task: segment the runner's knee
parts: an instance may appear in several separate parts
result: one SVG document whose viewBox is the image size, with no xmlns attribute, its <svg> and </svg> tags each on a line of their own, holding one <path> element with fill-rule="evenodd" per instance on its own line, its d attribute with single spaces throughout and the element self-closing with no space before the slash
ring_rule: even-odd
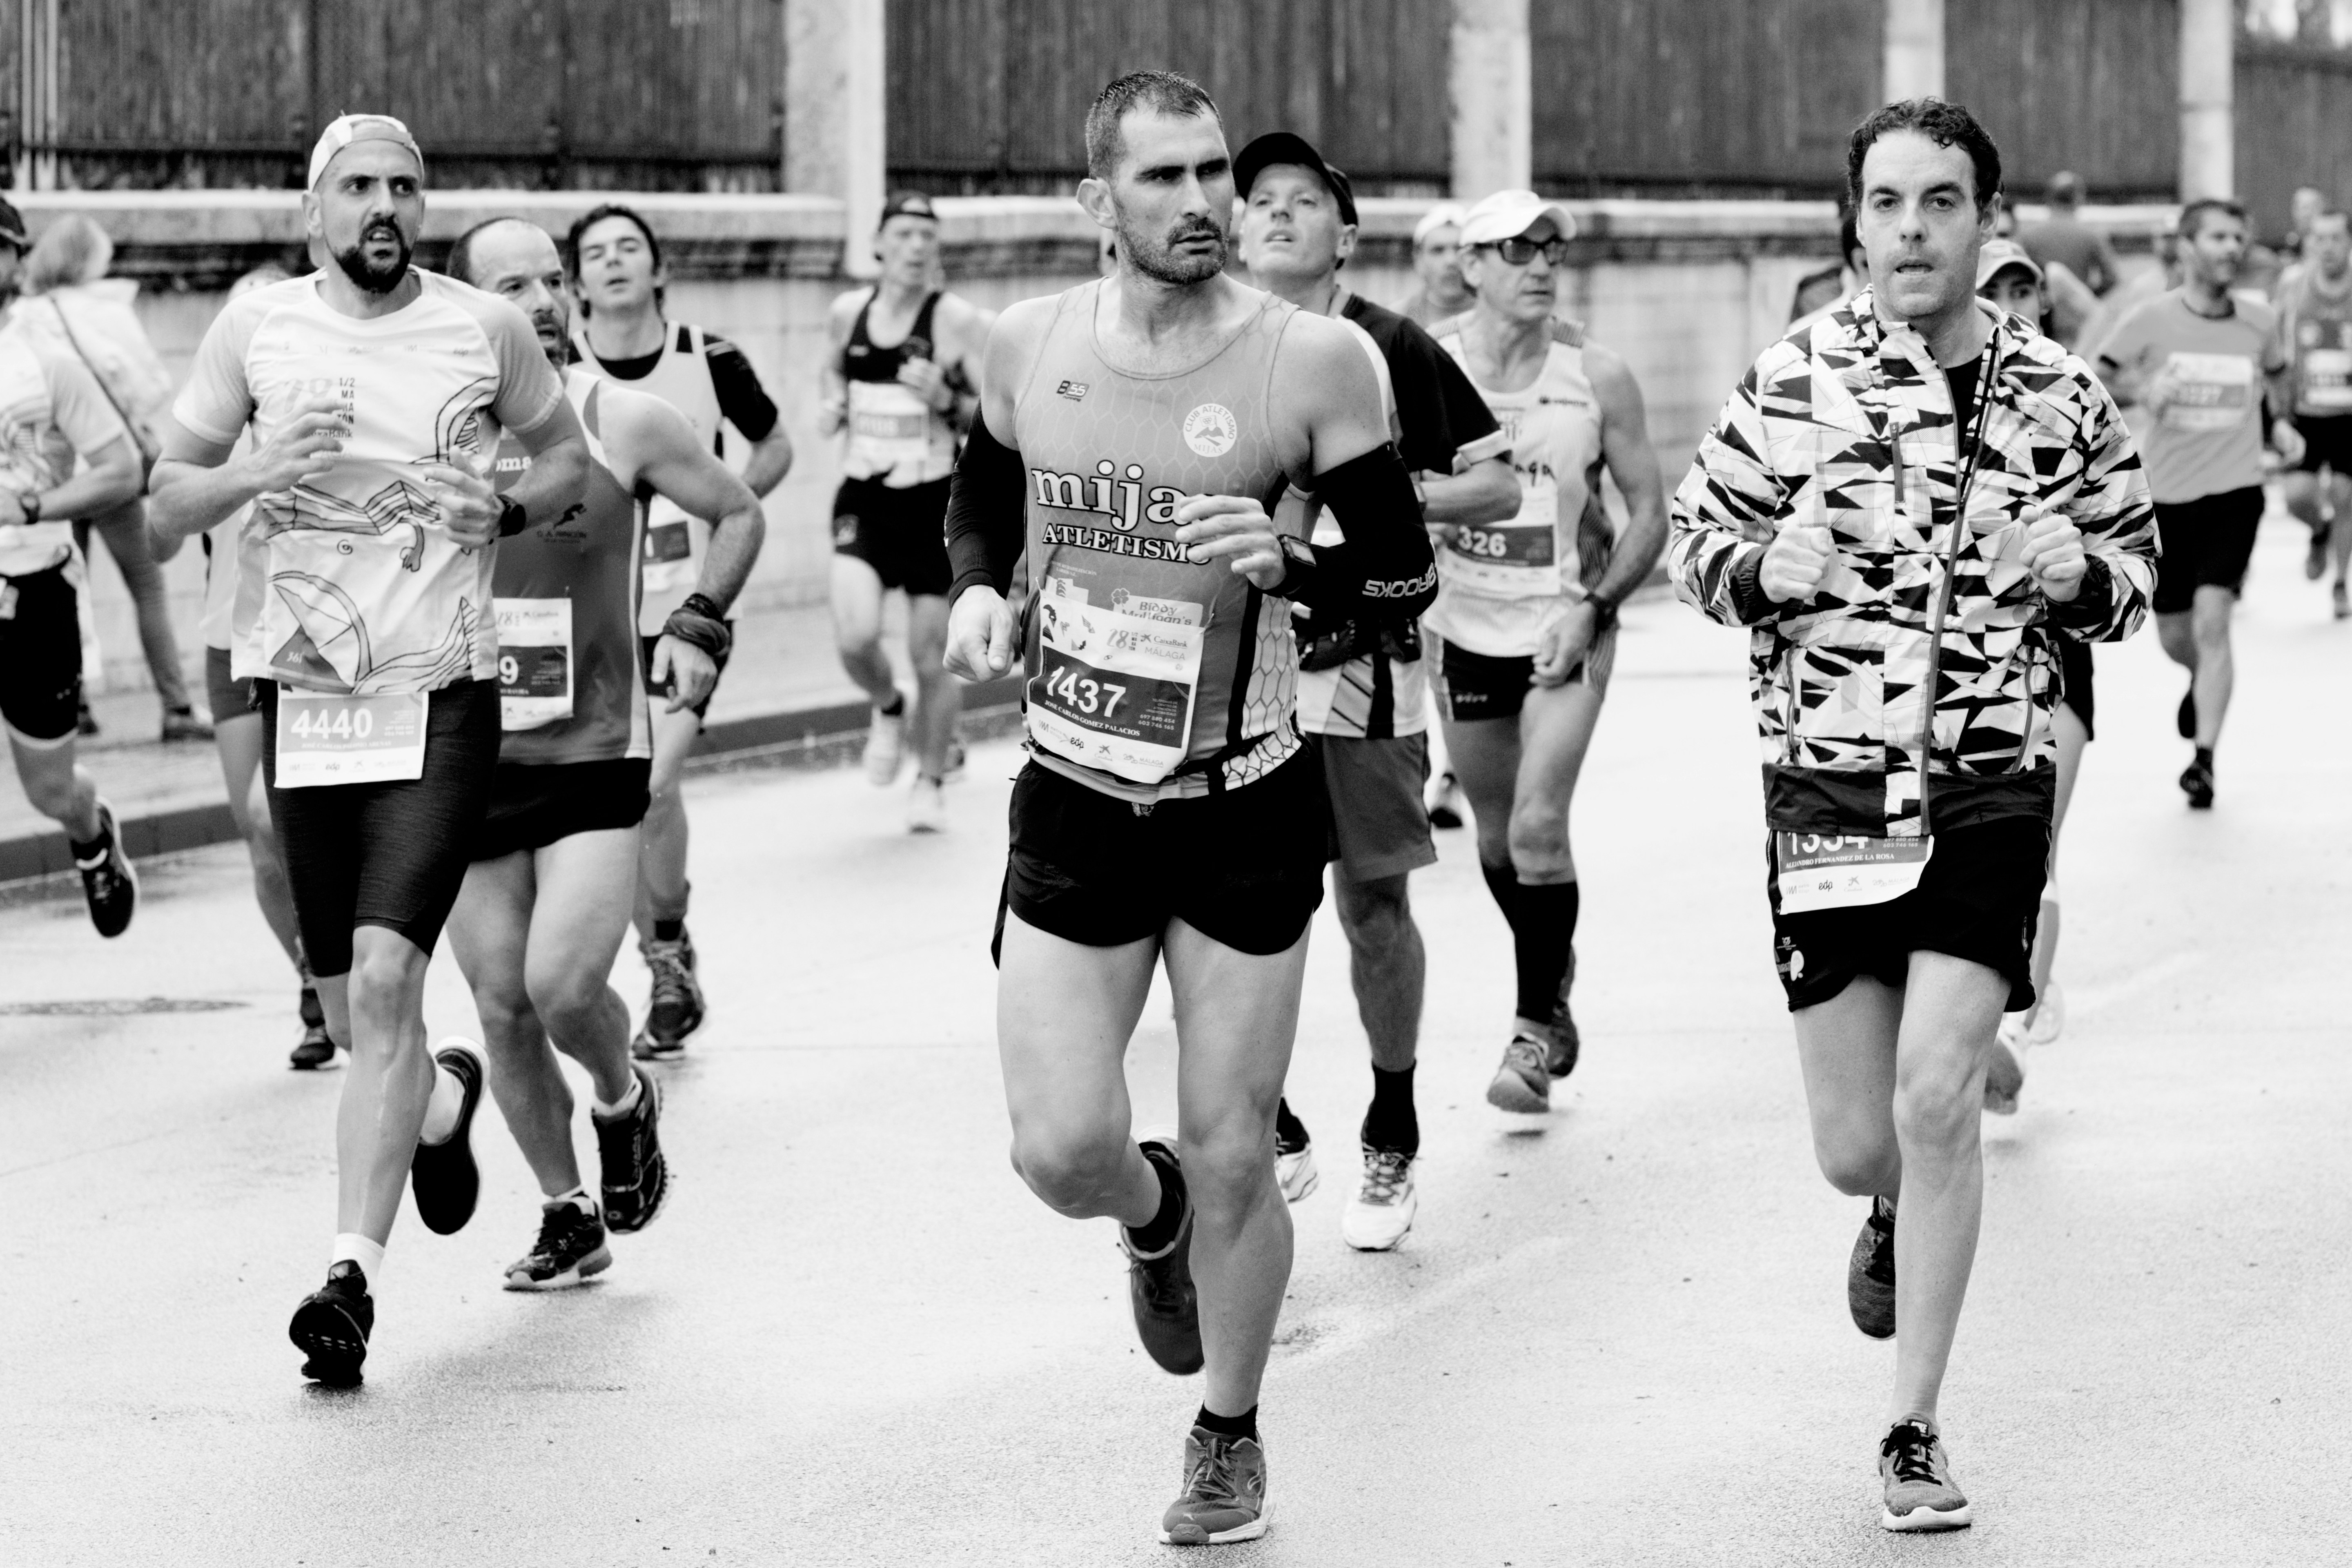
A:
<svg viewBox="0 0 2352 1568">
<path fill-rule="evenodd" d="M 1884 1192 L 1899 1168 L 1899 1154 L 1889 1127 L 1883 1120 L 1856 1120 L 1815 1124 L 1813 1139 L 1817 1162 L 1824 1178 L 1840 1192 L 1853 1197 Z"/>
<path fill-rule="evenodd" d="M 1013 1166 L 1034 1194 L 1053 1209 L 1085 1216 L 1103 1212 L 1103 1201 L 1116 1189 L 1125 1167 L 1129 1141 L 1115 1130 L 1102 1127 L 1043 1129 L 1016 1127 L 1012 1157 Z"/>
<path fill-rule="evenodd" d="M 1335 877 L 1336 903 L 1343 928 L 1353 946 L 1369 952 L 1384 953 L 1395 946 L 1412 928 L 1406 876 L 1355 881 Z"/>
<path fill-rule="evenodd" d="M 1894 1122 L 1900 1146 L 1911 1153 L 1960 1153 L 1975 1144 L 1979 1131 L 1982 1106 L 1982 1079 L 1972 1055 L 1956 1048 L 1930 1053 L 1909 1053 L 1899 1061 L 1893 1100 Z"/>
<path fill-rule="evenodd" d="M 1508 829 L 1508 845 L 1511 862 L 1522 880 L 1573 869 L 1565 804 L 1524 798 L 1514 805 Z"/>
</svg>

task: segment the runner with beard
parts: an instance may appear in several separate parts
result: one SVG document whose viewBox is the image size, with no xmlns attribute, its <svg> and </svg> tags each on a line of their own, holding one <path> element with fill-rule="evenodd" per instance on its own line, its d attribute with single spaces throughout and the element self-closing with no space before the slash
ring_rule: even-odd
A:
<svg viewBox="0 0 2352 1568">
<path fill-rule="evenodd" d="M 1343 1240 L 1360 1250 L 1390 1250 L 1402 1240 L 1418 1213 L 1414 1165 L 1420 1143 L 1412 1082 L 1423 999 L 1425 953 L 1408 899 L 1409 872 L 1437 860 L 1421 791 L 1429 776 L 1426 666 L 1417 627 L 1326 622 L 1306 614 L 1297 619 L 1300 638 L 1299 718 L 1323 771 L 1333 818 L 1332 888 L 1350 952 L 1350 979 L 1372 1057 L 1373 1098 L 1360 1127 L 1361 1172 L 1340 1216 Z M 1381 382 L 1391 432 L 1422 494 L 1421 521 L 1439 524 L 1494 522 L 1516 514 L 1521 499 L 1502 431 L 1460 366 L 1418 325 L 1353 293 L 1339 278 L 1356 244 L 1357 214 L 1350 183 L 1303 138 L 1279 131 L 1255 138 L 1235 159 L 1236 189 L 1244 195 L 1239 247 L 1252 282 L 1305 310 L 1348 324 Z M 1309 1135 L 1286 1100 L 1277 1110 L 1277 1173 L 1286 1200 L 1298 1202 L 1318 1181 Z M 1312 495 L 1293 488 L 1275 515 L 1325 545 L 1343 537 Z"/>
<path fill-rule="evenodd" d="M 1297 725 L 1294 605 L 1323 622 L 1403 623 L 1428 601 L 1434 575 L 1410 478 L 1390 440 L 1373 363 L 1347 329 L 1225 277 L 1234 186 L 1216 107 L 1192 81 L 1150 71 L 1115 80 L 1089 110 L 1082 205 L 1118 242 L 1112 277 L 1005 310 L 982 357 L 981 413 L 956 472 L 947 529 L 956 574 L 947 658 L 968 679 L 1008 669 L 1017 630 L 1003 595 L 1024 553 L 1032 595 L 1024 618 L 1029 761 L 1015 784 L 998 941 L 1000 1045 L 1018 1172 L 1043 1201 L 1070 1217 L 1115 1216 L 1131 1262 L 1130 1297 L 1144 1347 L 1169 1372 L 1208 1373 L 1186 1447 L 1183 1490 L 1160 1523 L 1163 1542 L 1251 1540 L 1266 1528 L 1257 1397 L 1292 1259 L 1290 1219 L 1275 1178 L 1275 1114 L 1296 1028 L 1308 927 L 1320 899 L 1328 824 L 1321 779 Z M 1181 1131 L 1133 1137 L 1123 1059 L 1155 970 L 1164 962 L 1176 1003 Z M 1313 545 L 1267 515 L 1290 486 L 1311 492 L 1339 522 L 1343 543 Z"/>
<path fill-rule="evenodd" d="M 496 572 L 503 736 L 491 799 L 449 927 L 452 948 L 470 985 L 494 1069 L 491 1089 L 545 1195 L 538 1239 L 505 1273 L 509 1289 L 537 1290 L 575 1285 L 610 1266 L 605 1233 L 630 1234 L 652 1223 L 667 1194 L 668 1167 L 658 1141 L 659 1080 L 631 1060 L 628 1010 L 608 981 L 630 921 L 653 753 L 646 683 L 668 689 L 667 710 L 686 711 L 709 689 L 729 638 L 725 613 L 755 563 L 763 528 L 758 500 L 667 402 L 565 365 L 571 353 L 569 291 L 552 237 L 528 221 L 501 217 L 469 229 L 451 248 L 448 273 L 526 311 L 586 434 L 592 463 L 582 511 L 551 518 L 501 544 Z M 637 629 L 642 527 L 655 496 L 688 516 L 712 519 L 697 589 L 667 616 L 648 668 L 641 668 Z M 555 1051 L 578 1060 L 592 1079 L 602 1198 L 583 1184 L 572 1144 L 572 1100 Z M 534 464 L 519 441 L 509 440 L 499 456 L 499 482 L 518 483 Z"/>
<path fill-rule="evenodd" d="M 413 1163 L 420 1218 L 444 1235 L 469 1219 L 479 1184 L 467 1141 L 482 1085 L 482 1061 L 469 1047 L 428 1052 L 421 1005 L 429 959 L 465 875 L 473 835 L 489 799 L 499 738 L 499 651 L 490 603 L 496 541 L 578 505 L 589 459 L 580 425 L 528 321 L 509 304 L 409 264 L 425 208 L 423 155 L 404 124 L 387 116 L 344 115 L 326 128 L 312 153 L 303 216 L 334 262 L 317 274 L 254 290 L 226 305 L 201 342 L 152 481 L 151 524 L 165 538 L 184 538 L 255 502 L 239 543 L 241 579 L 256 590 L 239 607 L 232 675 L 257 679 L 265 729 L 264 777 L 329 1031 L 351 1054 L 337 1124 L 338 1225 L 324 1287 L 300 1303 L 289 1332 L 308 1355 L 304 1374 L 336 1385 L 359 1382 L 375 1313 L 371 1291 Z M 507 432 L 532 457 L 531 469 L 503 496 L 490 485 L 491 460 Z"/>
</svg>

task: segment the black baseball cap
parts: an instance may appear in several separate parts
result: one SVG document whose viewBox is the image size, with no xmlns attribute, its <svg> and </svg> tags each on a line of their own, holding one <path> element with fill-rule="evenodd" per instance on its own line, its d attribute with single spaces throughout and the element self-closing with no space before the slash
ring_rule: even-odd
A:
<svg viewBox="0 0 2352 1568">
<path fill-rule="evenodd" d="M 1258 136 L 1246 144 L 1233 163 L 1236 192 L 1246 202 L 1258 174 L 1275 164 L 1296 164 L 1315 171 L 1333 195 L 1343 224 L 1355 226 L 1359 221 L 1351 184 L 1343 172 L 1328 164 L 1306 139 L 1289 132 L 1274 132 Z"/>
<path fill-rule="evenodd" d="M 5 198 L 0 198 L 0 241 L 11 244 L 21 251 L 29 248 L 29 240 L 25 229 L 24 220 L 16 208 Z"/>
<path fill-rule="evenodd" d="M 926 194 L 910 190 L 901 190 L 889 195 L 883 206 L 877 224 L 877 229 L 896 216 L 911 216 L 936 222 L 939 218 L 931 200 Z"/>
</svg>

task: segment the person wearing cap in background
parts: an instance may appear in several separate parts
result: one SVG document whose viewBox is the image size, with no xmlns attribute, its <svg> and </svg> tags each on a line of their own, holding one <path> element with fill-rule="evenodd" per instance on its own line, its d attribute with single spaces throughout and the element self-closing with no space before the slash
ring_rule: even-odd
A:
<svg viewBox="0 0 2352 1568">
<path fill-rule="evenodd" d="M 587 441 L 530 322 L 511 303 L 410 263 L 425 214 L 423 154 L 404 124 L 385 115 L 341 115 L 315 144 L 302 204 L 306 230 L 325 242 L 331 263 L 314 275 L 257 288 L 226 303 L 198 347 L 188 384 L 172 408 L 151 487 L 150 526 L 166 541 L 197 533 L 255 502 L 242 534 L 231 675 L 255 679 L 265 727 L 264 773 L 300 929 L 331 1036 L 351 1054 L 337 1123 L 338 1222 L 324 1287 L 301 1301 L 289 1328 L 309 1377 L 341 1386 L 359 1382 L 375 1316 L 373 1291 L 405 1183 L 428 1229 L 448 1235 L 470 1218 L 479 1189 L 468 1133 L 484 1082 L 479 1047 L 459 1041 L 428 1051 L 422 994 L 432 952 L 461 888 L 500 751 L 499 652 L 491 608 L 497 540 L 574 513 L 588 474 Z M 510 489 L 495 490 L 490 474 L 502 434 L 519 440 L 531 461 Z"/>
<path fill-rule="evenodd" d="M 2063 262 L 2040 263 L 2014 239 L 1995 238 L 1986 241 L 1979 253 L 1978 293 L 2018 315 L 2044 334 L 2071 348 L 2075 347 L 2086 325 L 2098 311 L 2100 300 Z"/>
<path fill-rule="evenodd" d="M 14 301 L 19 290 L 18 273 L 23 257 L 31 246 L 21 215 L 12 203 L 0 196 L 0 307 Z"/>
<path fill-rule="evenodd" d="M 2122 276 L 2113 247 L 2104 234 L 2081 220 L 2077 213 L 2084 195 L 2081 181 L 2073 172 L 2062 171 L 2052 176 L 2045 190 L 2049 215 L 2041 221 L 2021 227 L 2015 239 L 2036 263 L 2046 268 L 2053 262 L 2063 265 L 2095 296 L 2105 297 Z"/>
<path fill-rule="evenodd" d="M 1570 801 L 1613 666 L 1617 610 L 1655 565 L 1667 534 L 1664 494 L 1639 384 L 1622 359 L 1553 316 L 1574 223 L 1567 210 L 1524 189 L 1493 194 L 1470 209 L 1461 228 L 1465 274 L 1477 302 L 1436 335 L 1469 374 L 1501 425 L 1524 495 L 1516 517 L 1499 524 L 1454 524 L 1444 530 L 1437 553 L 1440 588 L 1423 625 L 1441 642 L 1439 701 L 1449 752 L 1475 817 L 1480 867 L 1514 936 L 1517 983 L 1513 1034 L 1487 1095 L 1492 1105 L 1521 1114 L 1549 1110 L 1549 1081 L 1572 1071 L 1580 1045 L 1569 1005 L 1580 897 L 1569 835 Z M 1626 502 L 1622 530 L 1605 509 L 1598 479 L 1604 466 Z"/>
<path fill-rule="evenodd" d="M 1409 873 L 1437 859 L 1421 793 L 1428 777 L 1426 674 L 1417 626 L 1321 621 L 1302 607 L 1293 609 L 1300 644 L 1297 718 L 1319 763 L 1331 809 L 1332 887 L 1351 953 L 1351 981 L 1372 1053 L 1374 1095 L 1361 1127 L 1362 1175 L 1341 1215 L 1342 1238 L 1361 1251 L 1394 1248 L 1418 1212 L 1412 1167 L 1420 1143 L 1412 1086 L 1423 994 L 1425 952 L 1408 902 Z M 1344 322 L 1381 378 L 1391 434 L 1422 493 L 1422 520 L 1436 524 L 1499 522 L 1517 511 L 1520 497 L 1500 427 L 1460 367 L 1418 324 L 1351 291 L 1339 276 L 1357 242 L 1357 211 L 1349 181 L 1300 136 L 1279 131 L 1253 139 L 1234 160 L 1234 188 L 1242 202 L 1238 251 L 1254 284 L 1307 311 Z M 1317 1182 L 1307 1131 L 1283 1100 L 1276 1117 L 1277 1175 L 1287 1201 L 1303 1199 Z M 1292 487 L 1276 508 L 1276 526 L 1329 546 L 1343 535 L 1313 496 Z"/>
<path fill-rule="evenodd" d="M 1447 201 L 1436 203 L 1415 223 L 1412 237 L 1412 267 L 1421 287 L 1396 307 L 1397 311 L 1426 329 L 1470 309 L 1474 298 L 1465 279 L 1459 255 L 1459 234 L 1465 208 L 1458 203 Z"/>
<path fill-rule="evenodd" d="M 978 365 L 995 314 L 938 287 L 939 221 L 929 196 L 902 191 L 887 200 L 874 246 L 882 271 L 876 284 L 840 295 L 828 313 L 829 356 L 821 372 L 820 432 L 845 431 L 844 479 L 834 500 L 831 606 L 843 666 L 873 701 L 865 764 L 871 784 L 887 788 L 898 776 L 911 718 L 917 769 L 907 816 L 909 832 L 938 832 L 947 826 L 942 783 L 961 766 L 957 728 L 962 684 L 944 668 L 950 571 L 943 536 L 950 486 L 961 439 L 978 407 Z M 917 687 L 911 710 L 880 641 L 885 595 L 900 588 L 908 595 L 908 651 Z"/>
<path fill-rule="evenodd" d="M 667 275 L 658 237 L 643 214 L 625 205 L 606 203 L 593 207 L 572 224 L 562 247 L 582 316 L 574 342 L 582 367 L 614 383 L 660 397 L 684 416 L 708 449 L 725 459 L 731 456 L 723 426 L 731 426 L 743 444 L 740 474 L 755 496 L 765 497 L 786 477 L 795 456 L 775 405 L 740 348 L 715 332 L 665 316 Z M 651 689 L 663 697 L 654 703 L 649 804 L 642 826 L 635 919 L 641 954 L 649 973 L 649 1003 L 631 1049 L 637 1059 L 660 1060 L 677 1057 L 706 1016 L 696 946 L 688 930 L 690 830 L 681 784 L 687 761 L 702 730 L 716 682 L 691 704 L 677 700 L 674 671 L 655 662 L 667 619 L 695 598 L 709 571 L 715 520 L 693 517 L 668 496 L 650 498 L 640 558 L 642 588 L 637 624 Z M 764 526 L 734 535 L 733 543 L 756 554 L 764 542 Z M 722 677 L 729 650 L 712 655 Z M 698 614 L 717 608 L 708 601 L 693 605 Z"/>
</svg>

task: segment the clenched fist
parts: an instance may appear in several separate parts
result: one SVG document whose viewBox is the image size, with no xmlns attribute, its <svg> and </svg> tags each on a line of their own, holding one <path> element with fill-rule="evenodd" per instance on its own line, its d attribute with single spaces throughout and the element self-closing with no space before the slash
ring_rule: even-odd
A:
<svg viewBox="0 0 2352 1568">
<path fill-rule="evenodd" d="M 2060 513 L 2043 511 L 2029 519 L 2021 556 L 2037 589 L 2051 601 L 2062 603 L 2070 601 L 2079 595 L 2087 563 L 2079 531 Z"/>
<path fill-rule="evenodd" d="M 1836 552 L 1832 531 L 1821 524 L 1801 524 L 1781 529 L 1767 546 L 1759 570 L 1759 586 L 1768 598 L 1780 605 L 1811 598 Z"/>
</svg>

